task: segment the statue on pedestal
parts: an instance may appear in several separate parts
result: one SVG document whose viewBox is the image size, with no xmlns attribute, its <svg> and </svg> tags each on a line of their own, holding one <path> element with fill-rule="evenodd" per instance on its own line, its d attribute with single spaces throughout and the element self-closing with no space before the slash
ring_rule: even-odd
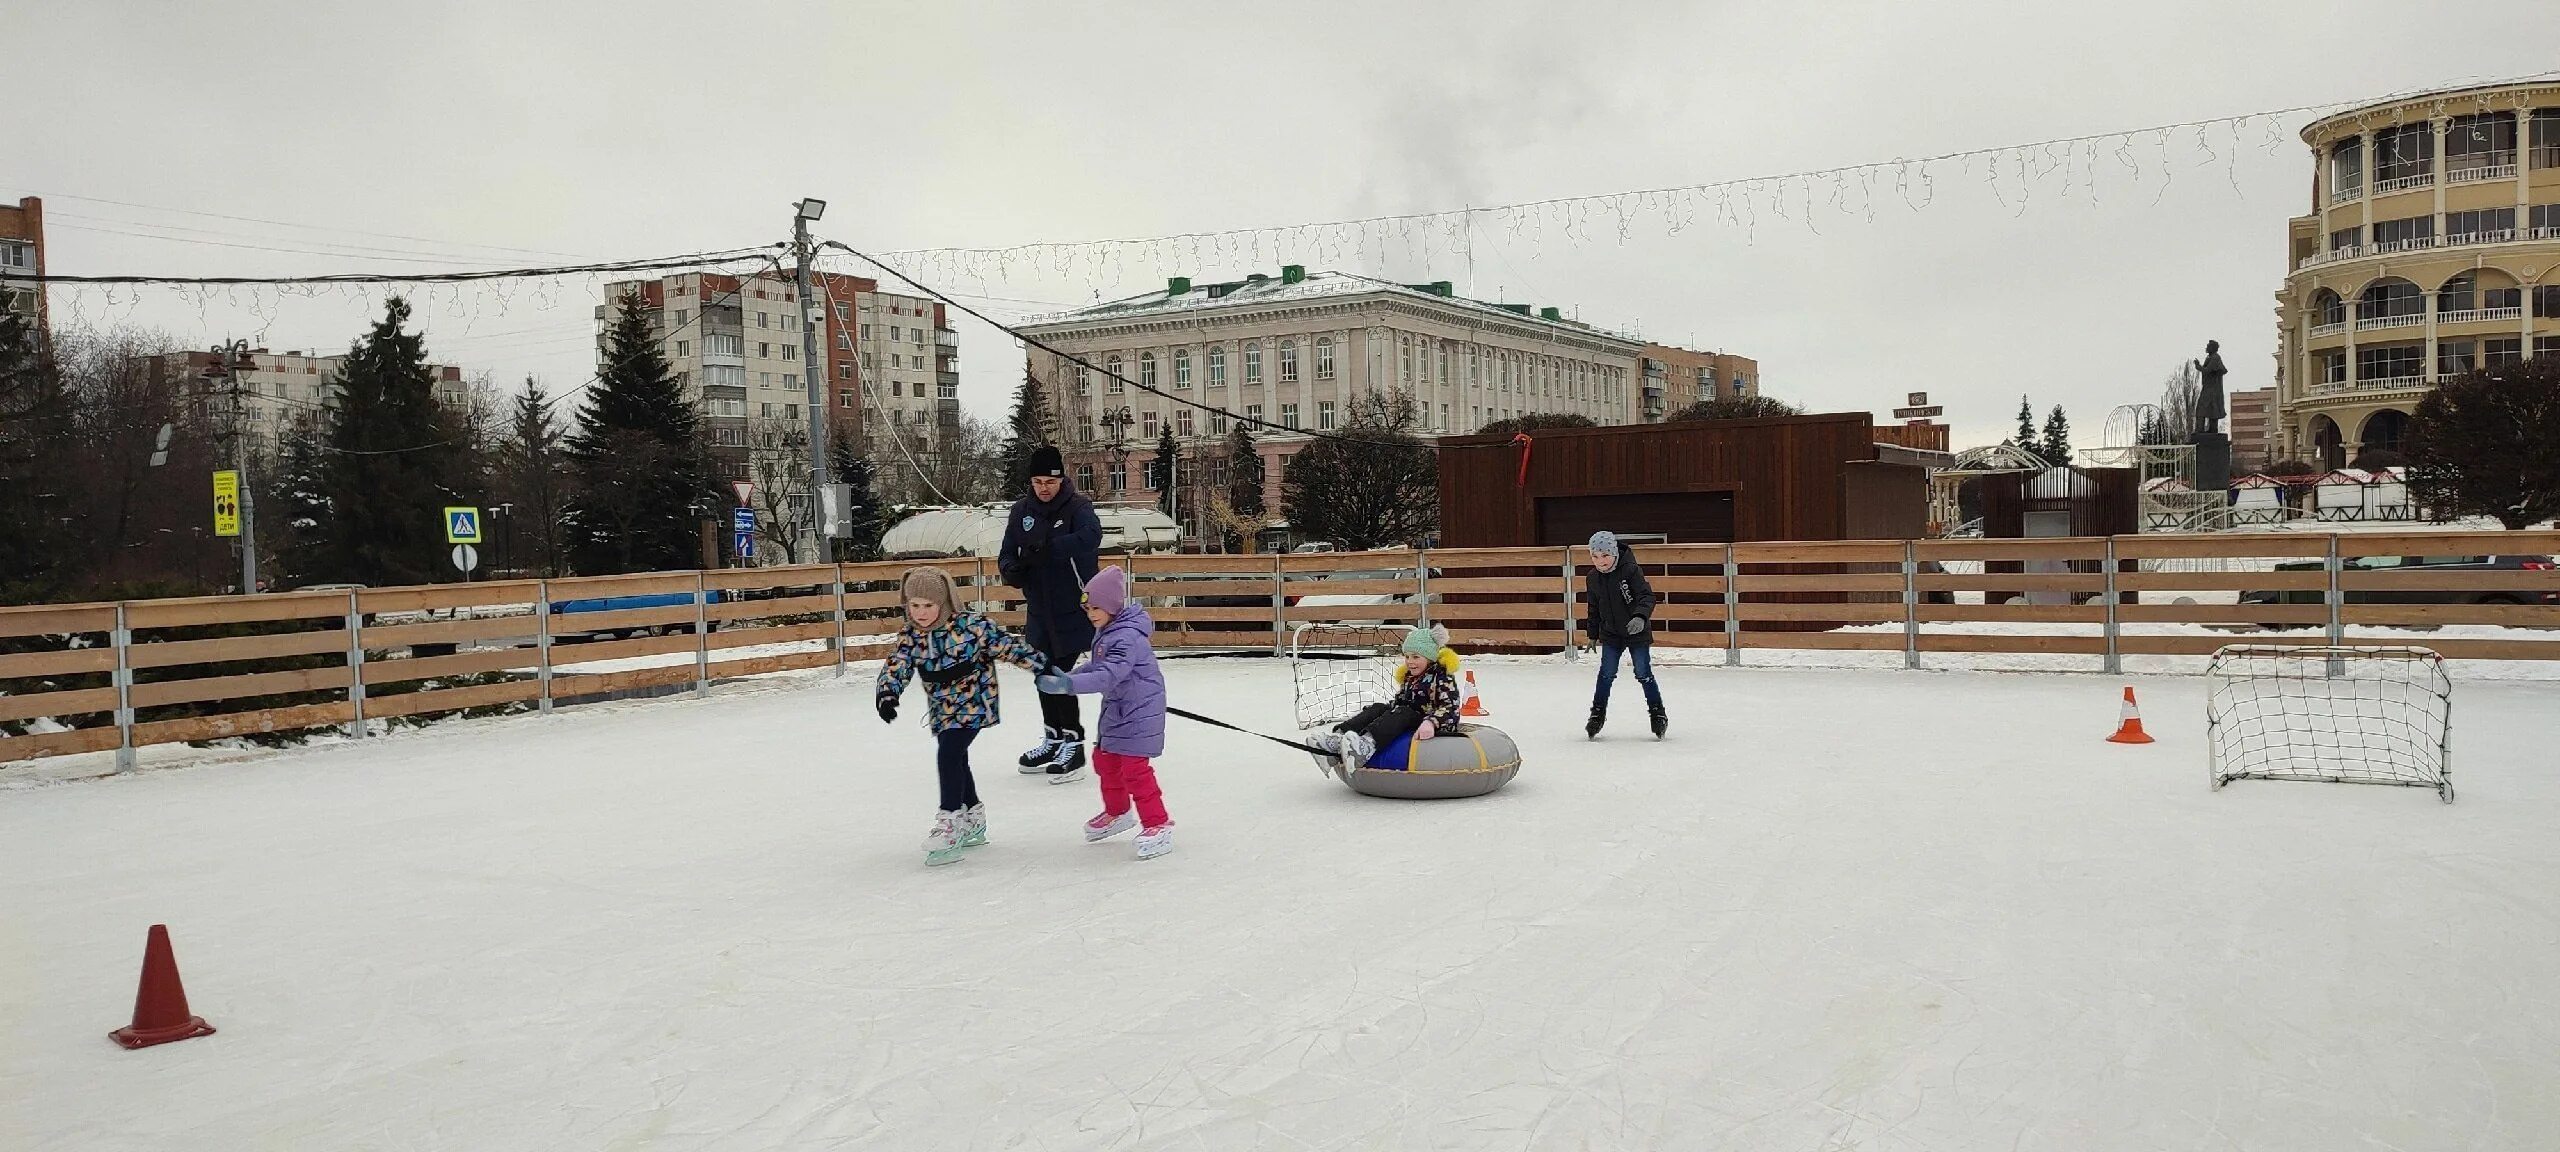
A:
<svg viewBox="0 0 2560 1152">
<path fill-rule="evenodd" d="M 2228 371 L 2218 353 L 2218 340 L 2208 340 L 2205 359 L 2195 362 L 2201 381 L 2196 405 L 2194 427 L 2198 435 L 2222 432 L 2221 424 L 2227 415 L 2223 380 Z"/>
</svg>

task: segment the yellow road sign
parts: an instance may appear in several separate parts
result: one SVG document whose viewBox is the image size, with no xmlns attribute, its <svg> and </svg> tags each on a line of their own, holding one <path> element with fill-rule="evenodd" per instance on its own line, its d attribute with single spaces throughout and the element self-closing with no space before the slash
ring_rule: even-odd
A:
<svg viewBox="0 0 2560 1152">
<path fill-rule="evenodd" d="M 239 472 L 232 470 L 218 470 L 213 473 L 214 517 L 215 534 L 219 537 L 238 537 L 241 533 L 239 490 Z"/>
</svg>

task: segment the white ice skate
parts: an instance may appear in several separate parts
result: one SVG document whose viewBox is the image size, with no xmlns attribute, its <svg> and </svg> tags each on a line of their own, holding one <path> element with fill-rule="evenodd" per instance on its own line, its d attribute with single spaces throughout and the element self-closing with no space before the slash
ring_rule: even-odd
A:
<svg viewBox="0 0 2560 1152">
<path fill-rule="evenodd" d="M 1323 750 L 1309 753 L 1323 775 L 1330 777 L 1341 771 L 1341 750 L 1343 735 L 1339 733 L 1324 732 L 1310 734 L 1305 741 L 1310 747 Z"/>
<path fill-rule="evenodd" d="M 1171 851 L 1173 847 L 1172 836 L 1174 824 L 1169 820 L 1164 824 L 1143 829 L 1136 841 L 1136 855 L 1139 860 L 1151 859 Z"/>
<path fill-rule="evenodd" d="M 959 842 L 962 814 L 954 811 L 940 811 L 925 844 L 927 866 L 934 866 L 958 862 L 962 857 L 962 849 Z"/>
<path fill-rule="evenodd" d="M 962 811 L 957 825 L 958 837 L 956 843 L 959 848 L 970 848 L 984 845 L 987 841 L 987 830 L 986 813 L 983 804 L 970 806 Z"/>
<path fill-rule="evenodd" d="M 1336 747 L 1341 753 L 1343 770 L 1347 772 L 1357 770 L 1364 767 L 1369 757 L 1376 752 L 1376 744 L 1370 736 L 1360 731 L 1342 734 Z"/>
<path fill-rule="evenodd" d="M 1137 825 L 1137 819 L 1133 811 L 1125 811 L 1115 816 L 1107 813 L 1098 814 L 1084 823 L 1084 835 L 1087 842 L 1097 842 L 1129 830 Z"/>
</svg>

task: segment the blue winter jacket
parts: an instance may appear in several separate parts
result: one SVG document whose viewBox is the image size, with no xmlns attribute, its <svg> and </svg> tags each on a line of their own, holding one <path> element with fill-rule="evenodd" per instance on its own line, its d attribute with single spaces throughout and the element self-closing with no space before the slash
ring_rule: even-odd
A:
<svg viewBox="0 0 2560 1152">
<path fill-rule="evenodd" d="M 1027 493 L 1011 507 L 997 565 L 1004 582 L 1024 592 L 1026 599 L 1025 640 L 1066 665 L 1092 645 L 1093 629 L 1082 609 L 1083 583 L 1098 573 L 1098 550 L 1103 532 L 1091 502 L 1065 480 L 1056 499 L 1045 505 Z"/>
</svg>

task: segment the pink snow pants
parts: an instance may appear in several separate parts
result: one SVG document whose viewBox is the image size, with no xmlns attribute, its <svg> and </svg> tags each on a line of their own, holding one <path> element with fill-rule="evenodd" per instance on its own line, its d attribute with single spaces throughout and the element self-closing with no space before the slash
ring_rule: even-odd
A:
<svg viewBox="0 0 2560 1152">
<path fill-rule="evenodd" d="M 1115 816 L 1131 809 L 1133 801 L 1143 827 L 1152 828 L 1169 823 L 1169 817 L 1162 800 L 1160 788 L 1149 758 L 1096 750 L 1093 762 L 1099 782 L 1106 814 Z"/>
</svg>

